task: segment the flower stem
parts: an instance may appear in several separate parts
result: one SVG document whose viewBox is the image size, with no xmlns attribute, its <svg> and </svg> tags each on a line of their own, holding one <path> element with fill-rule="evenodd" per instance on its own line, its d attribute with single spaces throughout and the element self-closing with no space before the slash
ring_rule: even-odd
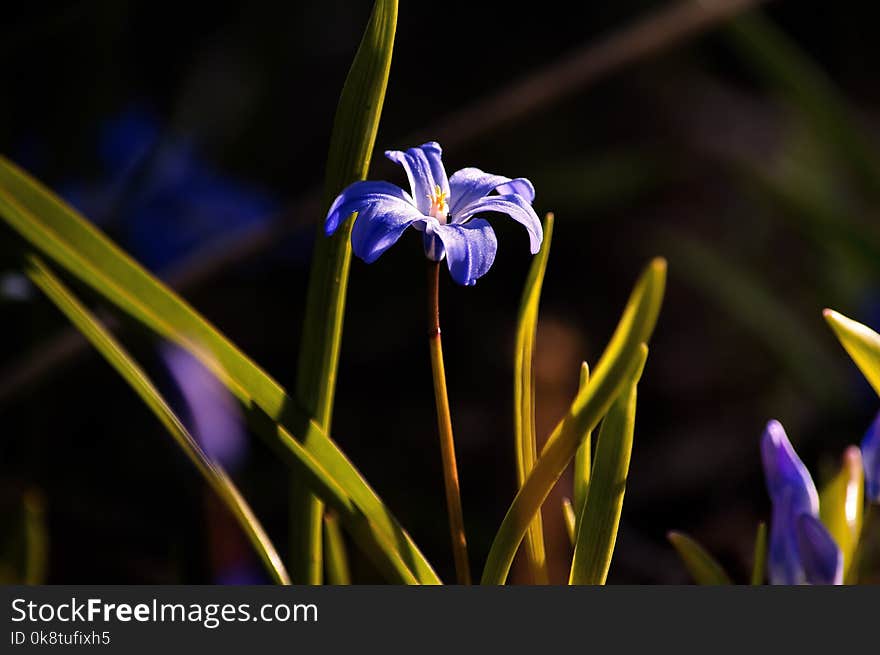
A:
<svg viewBox="0 0 880 655">
<path fill-rule="evenodd" d="M 428 315 L 430 352 L 442 459 L 447 507 L 458 584 L 467 585 L 471 583 L 466 539 L 464 527 L 450 411 L 447 392 L 439 323 L 439 262 L 429 262 L 428 275 Z"/>
</svg>

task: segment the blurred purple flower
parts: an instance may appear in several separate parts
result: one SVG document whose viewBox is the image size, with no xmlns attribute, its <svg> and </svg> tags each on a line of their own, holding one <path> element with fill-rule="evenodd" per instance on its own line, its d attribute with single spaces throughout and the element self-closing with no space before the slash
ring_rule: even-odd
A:
<svg viewBox="0 0 880 655">
<path fill-rule="evenodd" d="M 202 363 L 187 351 L 175 345 L 165 344 L 160 348 L 160 354 L 182 396 L 188 414 L 190 431 L 208 456 L 227 468 L 235 468 L 246 455 L 247 443 L 243 420 L 237 404 L 228 391 Z"/>
<path fill-rule="evenodd" d="M 359 212 L 351 235 L 353 252 L 367 263 L 372 263 L 399 239 L 406 229 L 413 227 L 423 233 L 424 252 L 430 260 L 440 262 L 445 256 L 452 277 L 459 284 L 471 286 L 488 271 L 494 261 L 497 248 L 496 236 L 489 222 L 474 215 L 484 212 L 496 212 L 506 214 L 524 226 L 529 234 L 531 254 L 538 253 L 543 237 L 542 226 L 532 206 L 535 194 L 532 184 L 525 178 L 512 179 L 486 173 L 476 168 L 461 169 L 448 178 L 441 159 L 442 151 L 435 141 L 404 151 L 386 151 L 386 157 L 405 168 L 412 195 L 388 182 L 357 181 L 343 190 L 330 207 L 325 224 L 326 235 L 332 235 L 343 221 L 354 212 Z"/>
<path fill-rule="evenodd" d="M 22 274 L 17 272 L 4 272 L 0 274 L 0 298 L 13 301 L 24 301 L 31 300 L 34 296 L 34 288 L 28 278 Z"/>
<path fill-rule="evenodd" d="M 102 178 L 95 183 L 78 182 L 62 185 L 61 190 L 64 197 L 97 224 L 105 225 L 118 218 L 124 242 L 139 260 L 153 270 L 161 270 L 210 242 L 268 220 L 277 209 L 277 204 L 265 194 L 214 171 L 200 158 L 193 144 L 186 139 L 164 135 L 160 123 L 151 113 L 134 108 L 105 123 L 99 137 L 98 152 L 104 173 Z"/>
<path fill-rule="evenodd" d="M 865 494 L 872 503 L 880 503 L 880 412 L 878 412 L 872 424 L 867 431 L 861 443 L 861 448 L 865 477 Z"/>
<path fill-rule="evenodd" d="M 768 423 L 761 441 L 761 453 L 768 491 L 772 504 L 772 516 L 767 568 L 771 584 L 842 584 L 843 570 L 843 554 L 819 519 L 819 497 L 814 483 L 807 469 L 796 453 L 779 421 L 772 420 Z"/>
</svg>

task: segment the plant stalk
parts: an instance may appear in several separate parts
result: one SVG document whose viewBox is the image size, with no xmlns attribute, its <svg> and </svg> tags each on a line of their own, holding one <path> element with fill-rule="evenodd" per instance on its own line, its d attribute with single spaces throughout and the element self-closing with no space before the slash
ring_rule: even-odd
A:
<svg viewBox="0 0 880 655">
<path fill-rule="evenodd" d="M 435 395 L 447 507 L 455 566 L 458 584 L 471 585 L 470 572 L 460 493 L 450 409 L 448 400 L 442 350 L 439 320 L 439 282 L 440 262 L 429 262 L 428 275 L 428 308 L 429 340 L 433 382 Z"/>
</svg>

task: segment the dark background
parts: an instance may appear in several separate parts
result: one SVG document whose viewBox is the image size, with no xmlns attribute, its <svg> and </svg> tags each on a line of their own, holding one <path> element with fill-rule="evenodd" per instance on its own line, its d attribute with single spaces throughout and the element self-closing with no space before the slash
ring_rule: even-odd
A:
<svg viewBox="0 0 880 655">
<path fill-rule="evenodd" d="M 536 367 L 539 433 L 546 436 L 576 391 L 579 363 L 595 362 L 641 269 L 654 254 L 667 256 L 671 276 L 640 395 L 636 440 L 611 582 L 670 583 L 689 579 L 665 538 L 667 529 L 685 529 L 707 545 L 741 582 L 747 578 L 756 523 L 769 517 L 757 445 L 765 421 L 780 418 L 817 481 L 828 478 L 845 446 L 859 441 L 878 403 L 820 317 L 826 305 L 874 326 L 880 324 L 876 164 L 878 9 L 870 3 L 775 2 L 761 15 L 780 31 L 782 50 L 759 51 L 728 26 L 624 68 L 527 116 L 445 150 L 448 171 L 467 166 L 534 180 L 537 212 L 556 211 L 557 225 L 542 301 Z M 8 7 L 0 38 L 4 74 L 0 119 L 0 150 L 68 198 L 146 266 L 172 278 L 220 242 L 281 220 L 285 227 L 268 244 L 187 285 L 183 295 L 287 388 L 293 388 L 311 246 L 321 213 L 301 201 L 320 189 L 335 104 L 369 12 L 369 2 L 328 1 L 284 4 L 217 2 L 200 6 L 101 1 Z M 5 385 L 0 407 L 0 494 L 7 551 L 13 552 L 21 495 L 41 499 L 49 543 L 48 581 L 59 583 L 190 583 L 263 579 L 239 533 L 153 417 L 104 362 L 87 349 L 26 384 Z M 424 273 L 419 238 L 409 234 L 374 265 L 353 262 L 333 434 L 446 579 L 452 577 L 423 313 Z M 408 145 L 451 114 L 670 3 L 627 0 L 613 3 L 537 3 L 527 12 L 488 2 L 403 3 L 371 177 L 404 183 L 405 177 L 379 153 Z M 444 346 L 472 561 L 477 572 L 515 489 L 512 437 L 512 344 L 519 297 L 530 260 L 524 230 L 496 216 L 499 250 L 493 269 L 472 288 L 457 287 L 445 276 L 441 290 Z M 67 329 L 63 317 L 7 274 L 4 287 L 0 380 L 45 351 L 48 340 Z M 233 472 L 283 554 L 287 549 L 287 476 L 257 439 Z M 849 107 L 842 120 L 824 120 L 822 101 L 797 93 L 805 88 L 786 65 L 788 48 L 807 66 L 824 72 L 829 94 Z M 555 581 L 563 581 L 568 554 L 557 494 L 544 507 Z M 164 385 L 170 383 L 151 337 L 128 326 L 122 338 Z M 371 566 L 351 549 L 356 581 L 375 581 Z M 857 147 L 841 146 L 840 130 L 859 133 Z M 862 150 L 876 158 L 859 167 Z"/>
</svg>

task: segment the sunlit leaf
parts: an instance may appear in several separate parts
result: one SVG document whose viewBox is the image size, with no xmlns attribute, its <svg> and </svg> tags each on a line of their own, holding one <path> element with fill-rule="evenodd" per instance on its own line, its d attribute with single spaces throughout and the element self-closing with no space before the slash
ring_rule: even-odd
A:
<svg viewBox="0 0 880 655">
<path fill-rule="evenodd" d="M 880 335 L 864 325 L 848 318 L 830 309 L 826 309 L 823 313 L 826 320 L 847 352 L 876 392 L 880 395 Z"/>
<path fill-rule="evenodd" d="M 602 422 L 597 441 L 595 459 L 586 500 L 577 523 L 578 529 L 569 580 L 572 585 L 605 584 L 616 541 L 630 464 L 634 432 L 637 398 L 637 385 L 643 371 L 644 361 L 642 366 L 635 370 Z"/>
<path fill-rule="evenodd" d="M 0 156 L 0 217 L 36 250 L 80 280 L 128 316 L 190 352 L 223 383 L 241 403 L 254 432 L 274 448 L 280 457 L 305 477 L 313 490 L 336 509 L 347 530 L 389 579 L 399 582 L 439 583 L 439 578 L 395 518 L 337 446 L 278 384 L 174 292 L 152 276 L 65 203 L 9 161 Z M 22 253 L 29 249 L 22 243 Z M 205 348 L 212 357 L 205 358 Z"/>
<path fill-rule="evenodd" d="M 522 296 L 517 325 L 514 362 L 514 436 L 518 484 L 522 485 L 534 465 L 537 454 L 537 440 L 535 432 L 535 399 L 533 362 L 541 291 L 552 239 L 554 216 L 551 212 L 545 218 L 543 243 L 539 252 L 533 259 Z M 525 540 L 525 552 L 533 580 L 537 584 L 547 584 L 548 580 L 542 518 L 539 510 L 529 527 Z"/>
<path fill-rule="evenodd" d="M 672 531 L 666 536 L 675 548 L 696 583 L 700 585 L 731 585 L 732 581 L 723 568 L 700 544 L 685 534 Z"/>
<path fill-rule="evenodd" d="M 835 475 L 820 491 L 820 519 L 842 551 L 844 566 L 844 580 L 851 582 L 850 574 L 855 572 L 852 566 L 862 527 L 864 500 L 864 473 L 861 452 L 857 446 L 850 446 L 844 453 L 841 467 Z"/>
<path fill-rule="evenodd" d="M 504 584 L 515 554 L 531 521 L 564 470 L 571 461 L 582 440 L 603 417 L 647 352 L 644 342 L 649 339 L 657 320 L 665 288 L 666 260 L 655 259 L 640 278 L 631 296 L 620 321 L 588 384 L 577 394 L 567 414 L 554 430 L 543 449 L 534 467 L 509 508 L 495 537 L 482 574 L 482 584 Z"/>
<path fill-rule="evenodd" d="M 151 411 L 156 416 L 238 522 L 273 578 L 278 584 L 290 584 L 290 578 L 274 546 L 249 506 L 221 466 L 209 458 L 176 415 L 141 368 L 89 311 L 37 257 L 29 257 L 27 263 L 26 272 L 30 278 L 89 341 L 139 396 Z M 157 476 L 157 484 L 161 484 L 161 476 Z"/>
<path fill-rule="evenodd" d="M 574 508 L 570 499 L 563 497 L 561 506 L 563 514 L 563 519 L 569 540 L 572 546 L 574 546 L 576 537 L 576 517 Z"/>
<path fill-rule="evenodd" d="M 397 0 L 377 0 L 343 88 L 335 117 L 326 169 L 323 208 L 329 207 L 334 197 L 348 184 L 366 178 L 385 97 L 395 35 L 398 5 Z M 322 215 L 319 222 L 309 281 L 295 389 L 296 398 L 324 432 L 330 432 L 351 255 L 350 236 L 353 221 L 349 220 L 329 238 L 324 235 Z M 321 524 L 322 507 L 303 480 L 294 475 L 291 491 L 292 563 L 297 583 L 320 584 L 322 572 Z"/>
</svg>

